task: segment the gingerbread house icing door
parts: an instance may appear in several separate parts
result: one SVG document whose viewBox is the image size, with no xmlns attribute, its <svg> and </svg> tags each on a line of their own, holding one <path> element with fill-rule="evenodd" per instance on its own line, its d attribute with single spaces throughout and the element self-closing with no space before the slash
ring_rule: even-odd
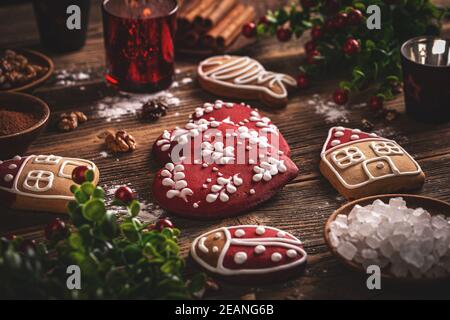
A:
<svg viewBox="0 0 450 320">
<path fill-rule="evenodd" d="M 377 180 L 382 179 L 400 174 L 400 172 L 393 162 L 390 157 L 386 156 L 374 158 L 364 161 L 362 165 L 365 172 L 368 177 L 369 181 L 373 181 Z"/>
</svg>

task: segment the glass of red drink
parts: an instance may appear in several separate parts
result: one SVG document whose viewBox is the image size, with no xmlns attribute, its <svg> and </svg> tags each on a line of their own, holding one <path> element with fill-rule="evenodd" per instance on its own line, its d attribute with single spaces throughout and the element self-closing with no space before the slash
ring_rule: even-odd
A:
<svg viewBox="0 0 450 320">
<path fill-rule="evenodd" d="M 176 0 L 104 0 L 102 5 L 106 59 L 106 81 L 122 90 L 136 92 L 154 92 L 168 88 L 172 83 L 174 72 L 174 44 L 178 6 Z"/>
</svg>

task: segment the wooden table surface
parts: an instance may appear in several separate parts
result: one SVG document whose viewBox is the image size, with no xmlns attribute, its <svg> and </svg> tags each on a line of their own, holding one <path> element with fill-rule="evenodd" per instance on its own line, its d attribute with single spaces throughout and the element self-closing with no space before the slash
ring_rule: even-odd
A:
<svg viewBox="0 0 450 320">
<path fill-rule="evenodd" d="M 173 217 L 173 221 L 182 231 L 181 244 L 183 255 L 187 256 L 190 241 L 203 232 L 221 226 L 240 224 L 263 224 L 284 229 L 301 238 L 309 255 L 308 265 L 304 275 L 290 282 L 258 287 L 236 286 L 221 282 L 219 291 L 211 293 L 206 297 L 239 299 L 243 294 L 254 293 L 257 299 L 378 298 L 450 298 L 449 284 L 420 288 L 401 287 L 382 282 L 382 291 L 369 291 L 366 287 L 366 278 L 347 269 L 329 252 L 324 242 L 323 229 L 326 219 L 345 201 L 321 175 L 318 168 L 320 152 L 329 127 L 342 121 L 327 122 L 325 116 L 308 103 L 316 93 L 324 100 L 328 99 L 340 79 L 330 77 L 311 89 L 293 94 L 287 107 L 281 110 L 264 109 L 257 103 L 250 103 L 256 107 L 260 107 L 278 126 L 291 147 L 293 160 L 300 169 L 300 174 L 273 198 L 253 211 L 235 218 L 216 221 L 202 222 Z M 195 82 L 196 67 L 199 59 L 178 56 L 176 79 L 180 86 L 168 90 L 180 101 L 178 106 L 172 107 L 166 116 L 154 123 L 143 123 L 132 113 L 110 120 L 99 108 L 118 93 L 107 87 L 103 80 L 104 53 L 99 2 L 94 2 L 86 46 L 78 52 L 67 54 L 49 54 L 55 61 L 56 73 L 52 80 L 33 92 L 50 104 L 53 119 L 65 110 L 82 110 L 91 119 L 73 132 L 59 134 L 51 126 L 33 143 L 28 152 L 32 154 L 56 154 L 64 156 L 80 157 L 95 161 L 101 172 L 101 185 L 110 191 L 116 186 L 129 183 L 137 192 L 141 200 L 152 203 L 151 184 L 158 167 L 150 152 L 152 144 L 162 130 L 185 124 L 188 115 L 197 107 L 216 98 L 202 90 Z M 375 124 L 375 131 L 402 144 L 419 162 L 427 176 L 424 188 L 416 193 L 450 201 L 450 124 L 438 125 L 427 125 L 413 121 L 403 114 L 396 120 L 389 122 L 383 119 L 376 119 L 364 108 L 353 108 L 346 117 L 348 127 L 360 127 L 362 117 L 366 117 Z M 0 47 L 26 47 L 41 50 L 31 5 L 26 2 L 0 8 Z M 281 44 L 273 39 L 266 39 L 245 49 L 241 53 L 256 58 L 270 70 L 294 74 L 304 55 L 302 47 L 303 39 Z M 42 227 L 56 216 L 50 214 L 2 209 L 0 216 L 0 234 L 20 234 L 37 239 L 43 238 Z M 100 152 L 105 151 L 101 134 L 109 128 L 125 129 L 135 136 L 139 145 L 135 152 L 118 157 L 110 156 L 104 158 Z M 88 79 L 62 84 L 55 77 L 63 71 L 89 73 Z M 401 96 L 387 104 L 399 110 L 403 110 L 403 100 Z M 197 269 L 188 261 L 189 273 Z M 448 22 L 442 32 L 449 35 Z M 110 102 L 107 108 L 115 108 Z"/>
</svg>

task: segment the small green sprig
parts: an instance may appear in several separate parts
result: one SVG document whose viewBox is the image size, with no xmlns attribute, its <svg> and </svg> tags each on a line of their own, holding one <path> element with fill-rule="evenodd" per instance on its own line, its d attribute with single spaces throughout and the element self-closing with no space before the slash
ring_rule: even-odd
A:
<svg viewBox="0 0 450 320">
<path fill-rule="evenodd" d="M 188 299 L 203 288 L 206 279 L 203 274 L 196 275 L 187 281 L 183 278 L 184 262 L 180 255 L 180 249 L 177 242 L 180 231 L 167 221 L 159 221 L 155 225 L 141 222 L 137 217 L 140 211 L 140 203 L 130 195 L 128 199 L 115 197 L 113 203 L 127 210 L 128 214 L 119 222 L 113 213 L 107 211 L 105 204 L 105 193 L 102 188 L 93 184 L 94 172 L 87 169 L 84 174 L 85 182 L 70 187 L 75 199 L 68 204 L 71 226 L 67 228 L 61 220 L 56 221 L 46 229 L 47 241 L 38 244 L 21 238 L 0 238 L 0 283 L 2 283 L 1 298 L 23 298 L 108 299 Z M 66 270 L 69 265 L 78 265 L 81 271 L 81 289 L 68 290 L 66 284 Z"/>
</svg>

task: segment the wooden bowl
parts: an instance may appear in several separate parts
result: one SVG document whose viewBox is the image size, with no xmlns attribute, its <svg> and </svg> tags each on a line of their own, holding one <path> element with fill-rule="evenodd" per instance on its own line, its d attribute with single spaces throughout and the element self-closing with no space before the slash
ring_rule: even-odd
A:
<svg viewBox="0 0 450 320">
<path fill-rule="evenodd" d="M 429 197 L 405 194 L 388 194 L 386 195 L 379 195 L 362 198 L 346 204 L 337 210 L 330 216 L 325 225 L 324 232 L 325 241 L 330 251 L 341 261 L 350 268 L 359 272 L 366 274 L 366 270 L 360 264 L 353 261 L 349 261 L 342 257 L 331 244 L 329 236 L 331 222 L 333 222 L 339 214 L 348 215 L 356 204 L 357 205 L 365 206 L 373 203 L 374 200 L 379 199 L 388 204 L 390 198 L 402 197 L 409 208 L 417 208 L 421 207 L 426 210 L 432 215 L 443 214 L 441 215 L 450 216 L 450 204 L 440 200 Z M 395 276 L 386 270 L 382 270 L 381 278 L 398 283 L 411 284 L 427 284 L 444 280 L 441 278 L 425 278 L 415 279 L 411 277 L 401 278 Z M 444 278 L 449 279 L 450 275 Z"/>
<path fill-rule="evenodd" d="M 4 160 L 9 159 L 16 155 L 21 155 L 26 151 L 29 146 L 47 126 L 50 115 L 50 110 L 47 104 L 40 99 L 28 94 L 20 93 L 12 93 L 0 92 L 0 106 L 13 108 L 19 111 L 38 111 L 41 115 L 40 119 L 31 127 L 22 131 L 12 134 L 4 136 L 0 136 L 0 160 Z"/>
<path fill-rule="evenodd" d="M 32 50 L 26 49 L 14 49 L 14 51 L 26 57 L 30 63 L 45 67 L 49 70 L 43 75 L 35 79 L 28 83 L 18 87 L 12 87 L 14 88 L 4 90 L 0 89 L 0 92 L 17 92 L 28 91 L 35 88 L 43 83 L 50 77 L 54 70 L 54 65 L 52 60 L 47 56 L 41 53 Z"/>
</svg>

